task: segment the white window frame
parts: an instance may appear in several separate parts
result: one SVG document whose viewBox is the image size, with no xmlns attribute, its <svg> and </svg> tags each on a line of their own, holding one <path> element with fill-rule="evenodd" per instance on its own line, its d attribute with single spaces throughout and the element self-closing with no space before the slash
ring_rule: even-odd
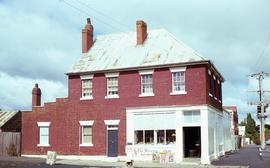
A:
<svg viewBox="0 0 270 168">
<path fill-rule="evenodd" d="M 89 100 L 93 99 L 92 92 L 93 94 L 93 75 L 82 75 L 81 77 L 80 75 L 81 83 L 81 96 L 80 100 Z M 92 85 L 91 91 L 91 95 L 89 96 L 83 96 L 83 81 L 86 80 L 90 80 L 90 81 Z"/>
<path fill-rule="evenodd" d="M 49 147 L 50 146 L 49 141 L 49 130 L 50 122 L 37 122 L 37 123 L 39 130 L 39 144 L 36 145 L 39 147 Z M 48 130 L 48 140 L 47 138 L 48 143 L 43 143 L 45 144 L 41 143 L 41 138 L 40 129 L 42 128 L 47 128 Z"/>
<path fill-rule="evenodd" d="M 105 99 L 118 98 L 119 98 L 119 95 L 117 94 L 113 94 L 109 95 L 109 85 L 108 87 L 109 79 L 112 78 L 117 78 L 117 91 L 119 94 L 119 78 L 118 78 L 119 76 L 119 72 L 115 73 L 109 73 L 105 74 L 106 78 L 107 78 L 106 81 L 107 85 L 106 83 L 107 88 L 106 86 L 107 92 L 107 96 L 106 94 Z"/>
<path fill-rule="evenodd" d="M 187 94 L 186 89 L 186 79 L 185 80 L 185 89 L 180 91 L 175 91 L 174 88 L 174 79 L 173 74 L 179 72 L 184 72 L 184 78 L 186 78 L 186 72 L 186 67 L 173 67 L 175 68 L 170 68 L 171 75 L 172 81 L 171 79 L 172 83 L 172 87 L 171 85 L 172 90 L 170 94 L 171 95 L 178 95 Z"/>
<path fill-rule="evenodd" d="M 93 126 L 94 122 L 93 120 L 88 120 L 86 121 L 79 121 L 80 125 L 80 130 L 81 138 L 80 145 L 78 146 L 83 147 L 89 147 L 93 146 L 93 143 L 91 143 L 87 143 L 83 142 L 83 131 L 84 127 L 88 126 L 88 127 L 90 126 L 92 130 L 93 131 L 92 126 Z M 93 142 L 93 133 L 92 131 L 92 139 L 91 141 Z"/>
<path fill-rule="evenodd" d="M 154 90 L 153 77 L 154 70 L 141 70 L 140 72 L 139 70 L 140 78 L 140 83 L 141 93 L 140 91 L 139 97 L 147 97 L 156 95 L 154 94 Z M 141 92 L 143 91 L 142 78 L 142 77 L 145 75 L 151 75 L 152 77 L 152 92 L 146 93 Z"/>
</svg>

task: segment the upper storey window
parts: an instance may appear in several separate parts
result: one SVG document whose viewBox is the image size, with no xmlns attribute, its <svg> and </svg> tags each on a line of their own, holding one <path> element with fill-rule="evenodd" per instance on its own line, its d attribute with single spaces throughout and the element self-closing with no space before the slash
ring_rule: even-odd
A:
<svg viewBox="0 0 270 168">
<path fill-rule="evenodd" d="M 105 74 L 105 75 L 107 79 L 107 96 L 104 98 L 119 98 L 118 93 L 118 79 L 119 73 L 108 73 L 110 74 Z"/>
<path fill-rule="evenodd" d="M 172 90 L 171 95 L 186 94 L 185 78 L 185 74 L 186 68 L 184 67 L 178 67 L 176 68 L 170 68 L 170 70 L 172 73 Z"/>
<path fill-rule="evenodd" d="M 144 71 L 139 71 L 139 72 L 141 76 L 141 94 L 139 95 L 140 97 L 149 96 L 154 96 L 153 89 L 153 80 L 152 76 L 154 71 L 152 70 L 142 70 Z"/>
<path fill-rule="evenodd" d="M 85 76 L 81 76 L 81 85 L 82 91 L 81 91 L 82 93 L 81 100 L 85 100 L 94 98 L 92 96 L 92 83 L 93 75 L 83 75 Z"/>
</svg>

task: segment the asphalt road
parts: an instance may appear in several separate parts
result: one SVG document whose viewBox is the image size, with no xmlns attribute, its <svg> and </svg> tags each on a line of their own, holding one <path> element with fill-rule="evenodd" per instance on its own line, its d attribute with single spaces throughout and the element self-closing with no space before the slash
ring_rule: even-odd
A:
<svg viewBox="0 0 270 168">
<path fill-rule="evenodd" d="M 230 166 L 228 165 L 237 166 L 249 166 L 249 168 L 270 168 L 270 146 L 267 146 L 267 150 L 262 152 L 262 157 L 260 160 L 259 153 L 259 146 L 252 145 L 244 148 L 226 156 L 219 159 L 219 160 L 212 162 L 213 165 L 217 165 L 221 166 L 223 165 Z"/>
</svg>

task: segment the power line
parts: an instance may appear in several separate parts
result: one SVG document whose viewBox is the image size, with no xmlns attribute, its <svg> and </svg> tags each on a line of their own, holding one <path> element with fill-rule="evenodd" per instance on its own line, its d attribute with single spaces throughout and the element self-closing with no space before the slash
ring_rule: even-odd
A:
<svg viewBox="0 0 270 168">
<path fill-rule="evenodd" d="M 77 2 L 83 6 L 85 6 L 98 14 L 106 18 L 108 18 L 112 21 L 114 21 L 114 22 L 119 24 L 120 25 L 121 25 L 126 28 L 130 29 L 131 27 L 125 24 L 123 24 L 123 23 L 108 15 L 102 12 L 101 12 L 94 8 L 90 6 L 90 5 L 80 1 L 81 0 L 76 0 Z"/>
<path fill-rule="evenodd" d="M 263 48 L 263 49 L 258 58 L 256 61 L 255 65 L 254 63 L 256 69 L 256 67 L 260 67 L 260 66 L 263 62 L 264 59 L 263 59 L 265 55 L 265 53 L 269 45 L 270 41 L 270 37 L 269 36 L 266 42 L 264 47 Z"/>
<path fill-rule="evenodd" d="M 97 21 L 113 29 L 114 30 L 116 30 L 121 31 L 121 30 L 114 26 L 105 22 L 98 18 L 83 10 L 82 10 L 74 5 L 70 3 L 65 0 L 61 0 L 60 2 L 62 2 L 69 6 L 70 7 L 74 9 L 87 16 L 87 17 L 91 17 L 90 16 L 96 20 Z"/>
</svg>

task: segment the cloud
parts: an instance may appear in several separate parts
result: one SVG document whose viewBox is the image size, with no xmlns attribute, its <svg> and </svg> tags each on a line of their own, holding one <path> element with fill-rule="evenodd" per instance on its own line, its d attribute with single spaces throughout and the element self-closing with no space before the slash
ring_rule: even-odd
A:
<svg viewBox="0 0 270 168">
<path fill-rule="evenodd" d="M 250 112 L 255 113 L 256 107 L 247 105 L 246 101 L 255 101 L 259 99 L 253 94 L 244 91 L 258 87 L 256 81 L 251 81 L 246 75 L 260 71 L 270 72 L 269 62 L 270 44 L 265 47 L 266 42 L 270 35 L 270 24 L 269 20 L 270 10 L 270 1 L 266 0 L 241 0 L 237 1 L 229 0 L 207 0 L 201 1 L 195 0 L 183 1 L 171 0 L 167 1 L 141 0 L 132 1 L 120 0 L 109 1 L 105 0 L 93 0 L 89 1 L 77 0 L 58 0 L 38 1 L 30 0 L 26 3 L 18 0 L 10 1 L 0 1 L 0 15 L 1 19 L 0 26 L 0 52 L 1 92 L 3 92 L 2 86 L 6 90 L 4 94 L 1 93 L 1 104 L 11 108 L 29 107 L 30 101 L 26 96 L 36 81 L 42 86 L 51 88 L 45 93 L 51 96 L 48 100 L 57 95 L 57 88 L 66 88 L 67 79 L 64 74 L 81 55 L 81 30 L 85 23 L 86 17 L 90 17 L 94 27 L 95 35 L 135 30 L 135 21 L 140 18 L 146 21 L 149 29 L 160 28 L 165 28 L 173 34 L 179 40 L 185 43 L 207 58 L 211 59 L 227 81 L 223 84 L 223 97 L 225 105 L 237 105 L 240 115 Z M 17 97 L 25 97 L 21 99 L 15 97 L 14 87 L 22 87 L 27 89 L 16 92 Z M 13 82 L 20 79 L 21 84 L 8 84 L 4 79 Z M 265 86 L 270 86 L 267 79 Z M 260 53 L 266 48 L 263 55 Z"/>
<path fill-rule="evenodd" d="M 40 88 L 41 88 L 42 94 L 42 102 L 50 102 L 55 101 L 56 96 L 57 97 L 66 97 L 67 93 L 67 89 L 66 86 L 59 82 L 50 80 L 41 79 L 37 79 L 27 78 L 19 76 L 11 76 L 7 74 L 0 71 L 0 107 L 1 109 L 16 110 L 14 109 L 21 110 L 30 110 L 32 105 L 32 87 L 33 89 L 35 83 L 38 83 Z"/>
</svg>

